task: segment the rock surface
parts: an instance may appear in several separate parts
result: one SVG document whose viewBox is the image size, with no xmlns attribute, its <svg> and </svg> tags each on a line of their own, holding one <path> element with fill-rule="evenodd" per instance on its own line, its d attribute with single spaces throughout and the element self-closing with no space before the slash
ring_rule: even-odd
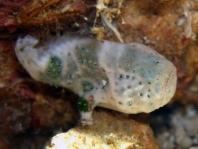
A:
<svg viewBox="0 0 198 149">
<path fill-rule="evenodd" d="M 64 148 L 73 149 L 103 149 L 101 148 L 110 149 L 147 149 L 159 149 L 158 145 L 156 144 L 154 139 L 152 130 L 148 126 L 122 116 L 115 113 L 114 114 L 106 112 L 96 111 L 93 114 L 94 120 L 94 124 L 91 126 L 84 126 L 86 127 L 78 126 L 71 129 L 67 132 L 58 134 L 52 138 L 51 144 L 45 149 L 66 149 Z"/>
</svg>

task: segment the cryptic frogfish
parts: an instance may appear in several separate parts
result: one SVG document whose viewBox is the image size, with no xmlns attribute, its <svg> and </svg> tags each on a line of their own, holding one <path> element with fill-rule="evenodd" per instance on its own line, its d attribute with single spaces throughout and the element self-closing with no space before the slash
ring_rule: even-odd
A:
<svg viewBox="0 0 198 149">
<path fill-rule="evenodd" d="M 151 48 L 142 44 L 134 42 L 130 43 L 121 43 L 109 41 L 99 41 L 93 38 L 69 38 L 64 36 L 54 37 L 49 37 L 41 41 L 33 36 L 28 35 L 18 39 L 16 43 L 15 50 L 18 59 L 33 79 L 40 81 L 56 86 L 67 88 L 75 93 L 80 97 L 77 102 L 79 110 L 81 114 L 81 122 L 84 124 L 92 124 L 92 112 L 95 106 L 99 106 L 130 114 L 143 112 L 148 113 L 163 106 L 170 101 L 175 92 L 177 79 L 176 68 L 171 62 Z"/>
</svg>

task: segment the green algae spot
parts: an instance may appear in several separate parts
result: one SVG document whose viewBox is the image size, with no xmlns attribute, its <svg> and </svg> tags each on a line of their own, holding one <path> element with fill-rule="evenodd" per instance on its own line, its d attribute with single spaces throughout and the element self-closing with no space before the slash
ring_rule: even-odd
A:
<svg viewBox="0 0 198 149">
<path fill-rule="evenodd" d="M 19 49 L 20 52 L 23 52 L 24 50 L 23 46 L 22 48 Z"/>
<path fill-rule="evenodd" d="M 91 91 L 94 87 L 94 86 L 91 82 L 86 81 L 82 82 L 82 84 L 83 92 L 87 92 Z"/>
<path fill-rule="evenodd" d="M 77 101 L 77 106 L 80 112 L 88 112 L 89 110 L 89 106 L 88 101 L 87 101 L 82 97 L 80 97 Z"/>
<path fill-rule="evenodd" d="M 130 106 L 132 106 L 132 102 L 131 101 L 127 101 L 127 105 Z"/>
<path fill-rule="evenodd" d="M 88 45 L 90 44 L 85 44 L 83 45 L 82 45 L 78 47 L 77 46 L 75 52 L 79 63 L 84 66 L 88 68 L 95 69 L 99 68 L 98 67 L 98 60 L 97 55 L 93 52 L 97 52 L 93 50 L 96 48 L 93 46 Z"/>
<path fill-rule="evenodd" d="M 62 64 L 61 60 L 57 57 L 56 56 L 52 56 L 50 59 L 50 61 L 48 66 L 46 70 L 46 72 L 47 76 L 53 79 L 54 79 L 58 78 L 61 74 L 62 68 Z"/>
</svg>

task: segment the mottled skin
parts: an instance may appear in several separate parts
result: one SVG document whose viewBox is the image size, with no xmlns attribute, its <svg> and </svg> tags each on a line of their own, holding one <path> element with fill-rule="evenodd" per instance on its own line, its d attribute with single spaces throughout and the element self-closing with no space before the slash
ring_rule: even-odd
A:
<svg viewBox="0 0 198 149">
<path fill-rule="evenodd" d="M 169 61 L 155 51 L 148 47 L 139 43 L 131 43 L 125 44 L 107 41 L 101 42 L 95 39 L 85 38 L 50 37 L 41 43 L 36 38 L 29 36 L 17 39 L 15 51 L 19 60 L 24 67 L 34 79 L 51 84 L 52 85 L 64 87 L 70 89 L 81 97 L 78 101 L 78 105 L 82 118 L 82 123 L 88 124 L 92 123 L 91 113 L 95 106 L 100 106 L 116 110 L 125 113 L 129 113 L 150 112 L 166 104 L 171 99 L 175 92 L 177 79 L 175 66 Z"/>
</svg>

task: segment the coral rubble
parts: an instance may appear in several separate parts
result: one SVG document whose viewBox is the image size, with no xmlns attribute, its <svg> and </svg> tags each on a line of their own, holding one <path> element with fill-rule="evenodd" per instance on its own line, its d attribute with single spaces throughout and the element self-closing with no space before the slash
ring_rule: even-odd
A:
<svg viewBox="0 0 198 149">
<path fill-rule="evenodd" d="M 74 149 L 80 149 L 84 148 L 89 149 L 99 149 L 103 148 L 110 149 L 127 149 L 131 148 L 136 149 L 144 148 L 149 149 L 159 149 L 158 145 L 154 142 L 153 134 L 151 130 L 147 125 L 136 122 L 134 120 L 125 118 L 123 116 L 116 114 L 111 114 L 107 112 L 95 111 L 93 114 L 94 122 L 92 126 L 85 127 L 79 126 L 75 127 L 71 129 L 67 132 L 58 134 L 52 138 L 51 144 L 45 149 L 59 149 L 63 148 Z"/>
</svg>

